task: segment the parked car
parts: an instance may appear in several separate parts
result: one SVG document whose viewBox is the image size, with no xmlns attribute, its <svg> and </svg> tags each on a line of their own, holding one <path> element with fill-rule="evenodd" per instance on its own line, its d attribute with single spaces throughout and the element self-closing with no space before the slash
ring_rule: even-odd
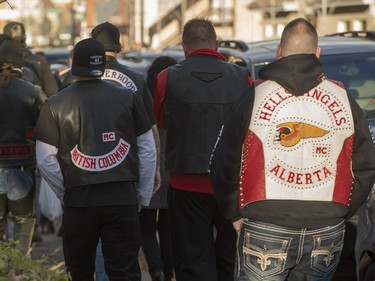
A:
<svg viewBox="0 0 375 281">
<path fill-rule="evenodd" d="M 161 51 L 130 51 L 119 54 L 118 57 L 119 62 L 128 66 L 135 70 L 142 72 L 146 80 L 147 72 L 148 68 L 157 57 L 162 56 L 170 56 L 174 58 L 179 62 L 185 58 L 182 48 L 178 47 L 171 47 L 165 49 Z"/>
<path fill-rule="evenodd" d="M 328 36 L 336 36 L 351 37 L 364 38 L 372 40 L 375 40 L 375 31 L 345 31 L 347 32 L 343 32 L 335 33 L 327 35 Z"/>
<path fill-rule="evenodd" d="M 320 59 L 326 74 L 329 78 L 343 82 L 348 92 L 357 102 L 367 115 L 372 130 L 375 132 L 375 45 L 374 36 L 375 32 L 354 32 L 350 34 L 348 33 L 335 34 L 328 36 L 319 37 L 319 45 L 321 49 L 321 54 Z M 354 244 L 356 240 L 357 226 L 357 222 L 360 223 L 359 228 L 365 232 L 357 237 L 360 239 L 373 239 L 374 241 L 366 241 L 369 243 L 358 243 L 356 251 L 358 256 L 364 256 L 371 259 L 369 263 L 375 262 L 375 230 L 372 230 L 375 221 L 369 222 L 367 218 L 375 218 L 375 204 L 374 193 L 368 197 L 367 208 L 361 210 L 360 220 L 358 220 L 358 214 L 346 222 L 346 232 L 343 250 L 339 267 L 333 280 L 338 281 L 351 281 L 357 280 L 356 275 L 356 265 Z M 227 58 L 228 62 L 234 63 L 241 66 L 247 67 L 250 71 L 253 78 L 258 79 L 258 70 L 276 59 L 276 51 L 279 40 L 275 40 L 247 43 L 236 40 L 225 40 L 220 43 L 219 51 Z M 365 250 L 367 255 L 362 255 Z M 365 218 L 361 217 L 366 214 Z M 367 248 L 363 247 L 365 244 Z"/>
<path fill-rule="evenodd" d="M 69 66 L 69 60 L 70 50 L 67 48 L 47 48 L 49 49 L 44 49 L 33 51 L 36 53 L 38 53 L 45 56 L 50 65 L 55 64 L 64 64 Z"/>
<path fill-rule="evenodd" d="M 375 224 L 375 189 L 374 187 L 368 198 L 366 204 L 362 205 L 358 213 L 357 232 L 357 237 L 356 241 L 355 246 L 357 269 L 357 275 L 358 281 L 373 281 L 375 276 Z"/>
</svg>

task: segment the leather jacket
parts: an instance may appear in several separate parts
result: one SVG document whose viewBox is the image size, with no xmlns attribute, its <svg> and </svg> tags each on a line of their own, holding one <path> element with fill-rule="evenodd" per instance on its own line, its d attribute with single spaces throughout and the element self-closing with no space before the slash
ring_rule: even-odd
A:
<svg viewBox="0 0 375 281">
<path fill-rule="evenodd" d="M 228 118 L 212 161 L 210 177 L 213 183 L 215 195 L 226 217 L 232 221 L 236 221 L 241 217 L 289 227 L 317 228 L 337 224 L 346 218 L 353 216 L 366 199 L 373 185 L 375 178 L 375 151 L 367 119 L 363 111 L 347 93 L 341 83 L 327 79 L 319 61 L 313 54 L 303 54 L 285 57 L 262 68 L 258 74 L 262 80 L 256 81 L 255 94 L 243 97 L 236 109 Z M 317 163 L 328 155 L 333 158 L 323 165 Z M 300 123 L 309 123 L 308 130 L 300 129 Z M 302 99 L 302 108 L 293 102 Z M 270 177 L 264 176 L 266 168 Z M 299 150 L 304 150 L 296 159 Z M 330 121 L 321 116 L 322 112 Z M 282 118 L 274 120 L 274 115 Z M 264 122 L 271 119 L 276 122 Z M 302 194 L 301 190 L 305 190 L 307 194 Z"/>
<path fill-rule="evenodd" d="M 46 100 L 46 96 L 39 86 L 36 86 L 22 79 L 20 74 L 12 74 L 8 86 L 4 87 L 0 87 L 0 122 L 1 126 L 0 141 L 0 167 L 18 167 L 36 164 L 35 155 L 35 142 L 33 138 L 34 129 L 41 109 Z"/>
<path fill-rule="evenodd" d="M 55 95 L 49 98 L 47 104 L 52 116 L 60 130 L 69 137 L 65 138 L 61 137 L 59 143 L 50 143 L 59 149 L 59 160 L 64 179 L 65 188 L 106 182 L 125 181 L 138 181 L 138 162 L 136 134 L 137 130 L 141 130 L 140 134 L 151 128 L 135 128 L 134 116 L 136 111 L 139 111 L 140 99 L 129 91 L 105 81 L 98 79 L 91 80 L 77 81 L 67 88 L 60 91 Z M 44 136 L 39 134 L 37 138 L 50 144 L 49 140 L 44 140 Z M 72 118 L 64 118 L 69 115 Z M 107 116 L 101 119 L 100 116 Z"/>
</svg>

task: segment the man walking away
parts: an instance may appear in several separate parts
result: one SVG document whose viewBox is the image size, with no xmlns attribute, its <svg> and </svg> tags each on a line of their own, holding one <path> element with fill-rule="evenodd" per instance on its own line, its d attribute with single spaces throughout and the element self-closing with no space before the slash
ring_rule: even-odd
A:
<svg viewBox="0 0 375 281">
<path fill-rule="evenodd" d="M 129 280 L 140 281 L 141 275 L 138 260 L 138 254 L 140 247 L 139 206 L 147 206 L 151 200 L 156 164 L 156 150 L 151 129 L 152 125 L 149 120 L 142 102 L 137 95 L 132 94 L 123 88 L 101 79 L 105 68 L 105 49 L 101 43 L 91 38 L 78 42 L 73 52 L 72 74 L 78 77 L 76 82 L 49 98 L 41 113 L 36 129 L 38 165 L 43 176 L 53 189 L 64 205 L 63 226 L 63 248 L 67 270 L 71 275 L 73 281 L 84 280 L 94 280 L 96 247 L 101 238 L 107 274 L 110 280 Z"/>
</svg>

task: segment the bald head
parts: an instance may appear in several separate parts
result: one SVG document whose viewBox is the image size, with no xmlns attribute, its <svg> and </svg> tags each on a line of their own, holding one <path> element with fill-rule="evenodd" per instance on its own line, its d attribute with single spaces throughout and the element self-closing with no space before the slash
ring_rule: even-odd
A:
<svg viewBox="0 0 375 281">
<path fill-rule="evenodd" d="M 218 45 L 218 42 L 216 37 L 216 33 L 211 21 L 203 18 L 195 18 L 190 20 L 184 25 L 182 33 L 182 44 L 184 48 L 185 53 L 193 51 L 197 49 L 204 48 L 217 49 Z"/>
<path fill-rule="evenodd" d="M 318 36 L 315 27 L 309 22 L 302 18 L 298 18 L 288 23 L 285 27 L 283 31 L 278 49 L 278 57 L 285 57 L 290 55 L 301 54 L 316 54 L 318 58 L 320 54 L 320 48 L 318 48 Z"/>
</svg>

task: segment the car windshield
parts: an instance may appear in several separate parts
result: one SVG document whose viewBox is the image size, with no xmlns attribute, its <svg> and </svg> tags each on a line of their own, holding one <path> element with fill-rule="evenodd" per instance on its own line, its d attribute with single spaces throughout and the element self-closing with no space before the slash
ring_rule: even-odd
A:
<svg viewBox="0 0 375 281">
<path fill-rule="evenodd" d="M 330 79 L 336 80 L 343 82 L 349 94 L 355 99 L 362 109 L 366 111 L 375 111 L 375 74 L 374 70 L 375 60 L 375 53 L 367 54 L 346 54 L 321 56 L 321 60 L 325 72 Z"/>
</svg>

